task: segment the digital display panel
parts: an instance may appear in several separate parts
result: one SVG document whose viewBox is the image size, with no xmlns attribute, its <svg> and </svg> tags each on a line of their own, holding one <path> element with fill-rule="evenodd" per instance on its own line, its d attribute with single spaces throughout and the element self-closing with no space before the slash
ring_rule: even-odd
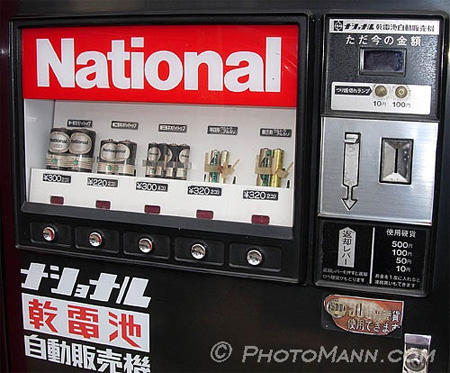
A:
<svg viewBox="0 0 450 373">
<path fill-rule="evenodd" d="M 390 49 L 361 49 L 361 60 L 360 73 L 365 74 L 387 75 L 396 74 L 403 75 L 405 72 L 405 68 L 406 50 Z"/>
</svg>

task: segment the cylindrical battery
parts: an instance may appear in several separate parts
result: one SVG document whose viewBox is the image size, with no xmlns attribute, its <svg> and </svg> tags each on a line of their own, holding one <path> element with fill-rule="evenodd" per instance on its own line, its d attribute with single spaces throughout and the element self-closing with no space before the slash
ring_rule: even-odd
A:
<svg viewBox="0 0 450 373">
<path fill-rule="evenodd" d="M 210 166 L 219 166 L 220 164 L 220 151 L 216 150 L 212 150 L 210 154 L 210 163 L 209 161 Z M 219 181 L 220 176 L 220 172 L 212 171 L 210 172 L 209 173 L 209 181 L 213 183 L 218 183 Z"/>
<path fill-rule="evenodd" d="M 110 138 L 106 140 L 102 140 L 100 144 L 99 156 L 98 159 L 97 172 L 103 174 L 115 174 L 117 165 L 115 163 L 116 159 L 117 147 L 118 143 Z"/>
<path fill-rule="evenodd" d="M 209 158 L 209 165 L 214 167 L 215 166 L 219 166 L 220 164 L 220 151 L 213 149 L 215 150 L 211 150 L 211 154 Z M 220 172 L 214 171 L 210 171 L 209 176 L 209 181 L 212 183 L 218 183 L 219 181 L 220 176 Z"/>
<path fill-rule="evenodd" d="M 161 173 L 157 176 L 157 170 L 158 162 L 162 161 L 163 148 L 160 146 L 163 144 L 153 143 L 149 143 L 148 145 L 147 158 L 147 162 L 145 174 L 146 177 L 157 177 L 161 177 Z M 158 169 L 161 170 L 161 168 Z"/>
<path fill-rule="evenodd" d="M 73 130 L 71 136 L 70 140 L 69 153 L 69 168 L 71 171 L 90 172 L 92 171 L 93 161 L 94 158 L 93 155 L 95 144 L 96 132 L 82 128 L 83 129 L 79 129 Z"/>
<path fill-rule="evenodd" d="M 271 149 L 265 148 L 261 148 L 260 151 L 258 159 L 258 166 L 262 168 L 267 168 L 271 167 L 272 153 Z M 256 182 L 257 186 L 269 186 L 270 184 L 271 175 L 269 174 L 258 174 L 257 176 L 257 180 Z"/>
<path fill-rule="evenodd" d="M 164 170 L 164 176 L 162 177 L 169 178 L 174 178 L 175 176 L 175 165 L 177 158 L 177 149 L 178 145 L 176 144 L 167 144 L 166 143 L 164 155 L 165 153 L 164 161 L 165 165 Z"/>
<path fill-rule="evenodd" d="M 164 178 L 166 173 L 166 169 L 167 159 L 171 157 L 170 150 L 168 144 L 164 143 L 159 143 L 155 145 L 158 147 L 159 153 L 159 158 L 156 164 L 155 177 L 160 178 Z M 154 152 L 156 153 L 156 149 Z"/>
<path fill-rule="evenodd" d="M 186 180 L 187 178 L 187 172 L 189 165 L 190 150 L 190 146 L 186 144 L 182 144 L 177 146 L 176 157 L 176 165 L 175 178 L 177 179 Z"/>
<path fill-rule="evenodd" d="M 117 143 L 116 159 L 115 161 L 117 165 L 117 174 L 119 175 L 134 176 L 135 172 L 135 167 L 137 148 L 137 144 L 129 140 L 124 140 Z"/>
<path fill-rule="evenodd" d="M 283 169 L 284 155 L 284 150 L 278 148 L 273 150 L 272 155 L 272 166 L 275 165 L 275 170 L 279 170 Z M 282 178 L 276 174 L 275 174 L 271 176 L 270 185 L 272 187 L 281 187 L 281 182 Z"/>
<path fill-rule="evenodd" d="M 50 132 L 49 139 L 49 144 L 47 153 L 46 158 L 46 169 L 64 170 L 68 170 L 68 154 L 70 143 L 71 130 L 64 128 L 52 128 Z"/>
<path fill-rule="evenodd" d="M 220 164 L 222 172 L 220 174 L 220 181 L 221 183 L 225 183 L 226 181 L 226 174 L 224 174 L 224 170 L 228 169 L 229 159 L 229 151 L 227 150 L 222 150 L 220 154 Z"/>
</svg>

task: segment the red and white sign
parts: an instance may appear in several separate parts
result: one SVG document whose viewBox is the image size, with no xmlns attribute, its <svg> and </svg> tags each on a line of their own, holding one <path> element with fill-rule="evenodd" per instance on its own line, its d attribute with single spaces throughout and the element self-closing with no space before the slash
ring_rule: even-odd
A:
<svg viewBox="0 0 450 373">
<path fill-rule="evenodd" d="M 27 99 L 46 99 L 139 102 L 295 107 L 297 103 L 298 25 L 180 25 L 176 26 L 160 25 L 162 26 L 71 27 L 28 29 L 22 30 L 22 73 L 23 97 Z"/>
<path fill-rule="evenodd" d="M 29 294 L 22 294 L 23 322 L 25 330 L 44 333 L 56 336 L 61 336 L 92 343 L 99 343 L 105 345 L 137 350 L 144 352 L 150 352 L 150 316 L 143 313 L 69 301 Z"/>
</svg>

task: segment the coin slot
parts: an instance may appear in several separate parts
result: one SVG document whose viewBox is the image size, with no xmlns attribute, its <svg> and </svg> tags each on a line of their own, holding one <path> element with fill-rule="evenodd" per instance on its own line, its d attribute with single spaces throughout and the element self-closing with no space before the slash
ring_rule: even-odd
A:
<svg viewBox="0 0 450 373">
<path fill-rule="evenodd" d="M 380 183 L 390 183 L 411 184 L 412 155 L 413 149 L 413 139 L 382 139 L 381 158 Z"/>
</svg>

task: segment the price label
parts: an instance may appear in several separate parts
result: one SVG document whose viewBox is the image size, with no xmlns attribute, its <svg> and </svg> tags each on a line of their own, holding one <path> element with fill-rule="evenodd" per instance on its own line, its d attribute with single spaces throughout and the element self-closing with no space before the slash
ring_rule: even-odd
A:
<svg viewBox="0 0 450 373">
<path fill-rule="evenodd" d="M 191 185 L 190 187 L 189 185 L 187 191 L 188 195 L 211 196 L 221 196 L 222 194 L 222 188 L 216 187 L 203 186 L 199 186 Z"/>
<path fill-rule="evenodd" d="M 136 182 L 136 190 L 152 192 L 168 192 L 168 184 L 155 183 L 151 182 Z"/>
<path fill-rule="evenodd" d="M 71 182 L 71 176 L 58 174 L 49 174 L 45 173 L 44 175 L 43 173 L 43 179 L 41 179 L 45 182 L 59 183 L 63 183 L 70 184 Z"/>
<path fill-rule="evenodd" d="M 269 191 L 251 190 L 244 190 L 243 193 L 243 199 L 258 200 L 266 200 L 277 201 L 278 199 L 278 192 Z"/>
<path fill-rule="evenodd" d="M 88 178 L 87 179 L 87 186 L 100 187 L 113 188 L 117 188 L 118 186 L 118 180 L 116 179 L 112 179 L 96 178 L 90 177 Z"/>
</svg>

